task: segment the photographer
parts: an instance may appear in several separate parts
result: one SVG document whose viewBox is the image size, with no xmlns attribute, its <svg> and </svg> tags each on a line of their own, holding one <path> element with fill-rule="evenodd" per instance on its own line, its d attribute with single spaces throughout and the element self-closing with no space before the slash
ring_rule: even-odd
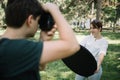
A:
<svg viewBox="0 0 120 80">
<path fill-rule="evenodd" d="M 47 3 L 41 6 L 41 4 L 36 0 L 8 0 L 8 3 L 5 12 L 5 18 L 7 26 L 6 30 L 1 37 L 0 42 L 0 80 L 40 80 L 39 70 L 39 66 L 42 65 L 46 64 L 46 63 L 61 59 L 69 56 L 72 55 L 80 49 L 80 48 L 73 32 L 70 26 L 64 18 L 59 9 L 56 5 L 51 3 Z M 41 31 L 40 36 L 40 42 L 36 42 L 28 40 L 26 38 L 33 37 L 38 29 L 38 22 L 41 17 L 41 15 L 43 12 L 43 10 L 50 13 L 52 16 L 54 20 L 57 27 L 55 27 L 49 31 Z M 59 39 L 54 41 L 51 41 L 51 40 L 54 35 L 55 30 L 56 32 L 56 28 L 58 28 L 57 29 L 59 33 Z"/>
</svg>

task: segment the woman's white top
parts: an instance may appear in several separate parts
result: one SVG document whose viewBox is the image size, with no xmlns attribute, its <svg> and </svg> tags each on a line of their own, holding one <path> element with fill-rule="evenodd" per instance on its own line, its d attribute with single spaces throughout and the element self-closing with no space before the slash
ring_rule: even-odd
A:
<svg viewBox="0 0 120 80">
<path fill-rule="evenodd" d="M 80 44 L 89 50 L 95 58 L 97 62 L 98 60 L 98 58 L 100 54 L 102 54 L 106 55 L 107 50 L 108 46 L 108 42 L 106 41 L 107 40 L 102 37 L 101 39 L 95 39 L 94 36 L 90 35 L 86 36 L 80 43 Z"/>
</svg>

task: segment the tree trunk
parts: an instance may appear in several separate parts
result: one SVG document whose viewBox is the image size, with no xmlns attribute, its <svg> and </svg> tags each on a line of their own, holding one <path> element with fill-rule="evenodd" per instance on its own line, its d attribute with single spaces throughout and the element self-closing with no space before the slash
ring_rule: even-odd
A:
<svg viewBox="0 0 120 80">
<path fill-rule="evenodd" d="M 118 18 L 119 18 L 118 14 L 120 13 L 118 11 L 117 13 L 118 6 L 116 4 L 116 0 L 114 0 L 115 11 L 114 24 L 113 28 L 113 32 L 115 32 L 116 28 L 116 23 Z"/>
<path fill-rule="evenodd" d="M 101 6 L 102 0 L 97 0 L 97 6 L 96 4 L 97 9 L 96 14 L 96 18 L 97 20 L 101 20 Z"/>
</svg>

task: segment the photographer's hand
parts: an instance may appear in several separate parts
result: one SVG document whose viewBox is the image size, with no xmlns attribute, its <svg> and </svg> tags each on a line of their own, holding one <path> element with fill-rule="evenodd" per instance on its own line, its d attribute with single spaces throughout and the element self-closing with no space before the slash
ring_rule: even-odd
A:
<svg viewBox="0 0 120 80">
<path fill-rule="evenodd" d="M 46 31 L 41 31 L 40 34 L 40 40 L 43 41 L 47 41 L 52 40 L 53 37 L 55 33 L 56 29 L 56 25 L 54 25 L 53 29 L 50 30 L 52 31 L 44 32 Z"/>
<path fill-rule="evenodd" d="M 43 4 L 42 6 L 44 10 L 44 11 L 49 12 L 52 10 L 57 10 L 55 9 L 59 10 L 59 8 L 56 4 L 50 3 L 45 3 L 47 4 Z"/>
</svg>

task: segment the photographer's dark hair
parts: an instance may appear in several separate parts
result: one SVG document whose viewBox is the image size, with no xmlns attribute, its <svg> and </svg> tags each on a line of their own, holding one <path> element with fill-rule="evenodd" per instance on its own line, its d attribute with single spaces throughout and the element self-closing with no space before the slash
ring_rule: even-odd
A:
<svg viewBox="0 0 120 80">
<path fill-rule="evenodd" d="M 95 28 L 100 29 L 100 27 L 102 32 L 102 22 L 98 20 L 94 20 L 90 23 L 94 26 L 92 27 Z"/>
<path fill-rule="evenodd" d="M 34 19 L 36 19 L 36 17 L 41 15 L 43 10 L 42 9 L 41 5 L 40 4 L 37 0 L 8 0 L 7 5 L 5 12 L 5 21 L 8 26 L 16 28 L 20 28 L 24 23 L 26 19 L 27 19 L 29 15 L 33 15 Z"/>
</svg>

